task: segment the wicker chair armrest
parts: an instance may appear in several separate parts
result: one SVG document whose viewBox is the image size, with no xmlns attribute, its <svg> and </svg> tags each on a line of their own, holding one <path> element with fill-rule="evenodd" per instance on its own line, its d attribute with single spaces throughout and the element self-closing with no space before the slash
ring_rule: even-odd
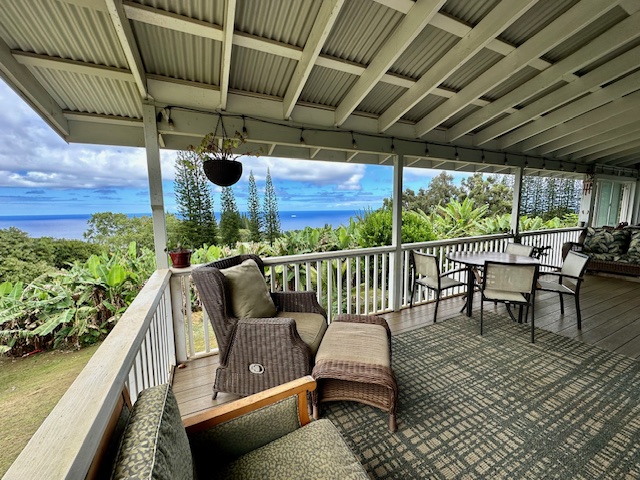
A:
<svg viewBox="0 0 640 480">
<path fill-rule="evenodd" d="M 327 318 L 326 310 L 318 303 L 316 293 L 311 291 L 306 292 L 278 292 L 270 293 L 278 311 L 315 313 L 320 314 Z"/>
<path fill-rule="evenodd" d="M 221 423 L 273 404 L 281 400 L 296 395 L 298 400 L 298 413 L 300 417 L 300 424 L 305 425 L 310 422 L 307 403 L 308 393 L 314 391 L 316 387 L 314 378 L 308 375 L 300 378 L 255 394 L 208 409 L 203 412 L 188 416 L 182 420 L 188 433 L 192 433 L 204 430 Z"/>
</svg>

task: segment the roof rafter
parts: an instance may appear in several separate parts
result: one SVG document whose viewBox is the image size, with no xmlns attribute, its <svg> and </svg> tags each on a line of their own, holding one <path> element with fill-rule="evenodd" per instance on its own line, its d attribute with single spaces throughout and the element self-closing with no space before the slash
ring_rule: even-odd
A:
<svg viewBox="0 0 640 480">
<path fill-rule="evenodd" d="M 640 163 L 640 159 L 638 156 L 638 151 L 640 148 L 640 140 L 636 135 L 634 140 L 628 143 L 619 145 L 608 150 L 607 151 L 588 156 L 583 159 L 586 162 L 606 161 L 608 163 L 625 157 L 629 155 L 636 155 L 636 160 Z"/>
<path fill-rule="evenodd" d="M 379 131 L 385 131 L 389 128 L 408 111 L 428 95 L 439 85 L 510 25 L 535 4 L 539 0 L 529 0 L 525 2 L 518 2 L 504 1 L 488 13 L 478 24 L 423 75 L 419 80 L 379 117 Z"/>
<path fill-rule="evenodd" d="M 572 159 L 583 158 L 593 154 L 602 154 L 602 152 L 608 152 L 621 144 L 625 144 L 637 140 L 638 138 L 637 132 L 640 131 L 640 122 L 636 122 L 628 125 L 623 128 L 616 129 L 614 133 L 609 140 L 600 139 L 600 142 L 588 148 L 581 149 L 570 156 Z"/>
<path fill-rule="evenodd" d="M 505 80 L 505 71 L 513 75 L 537 58 L 616 6 L 619 0 L 604 3 L 599 0 L 583 0 L 559 17 L 504 58 L 483 73 L 449 100 L 440 105 L 416 124 L 416 137 L 420 137 L 427 133 L 470 104 L 472 100 L 479 97 Z"/>
<path fill-rule="evenodd" d="M 638 90 L 638 82 L 640 82 L 640 71 L 629 75 L 618 81 L 554 111 L 535 121 L 529 123 L 498 139 L 497 144 L 499 149 L 503 149 L 518 142 L 529 138 L 534 135 L 580 115 L 592 109 L 596 108 L 634 91 Z"/>
<path fill-rule="evenodd" d="M 338 14 L 345 0 L 324 0 L 306 43 L 291 80 L 284 97 L 284 105 L 283 118 L 288 119 L 313 68 L 323 46 L 334 24 L 338 17 Z"/>
<path fill-rule="evenodd" d="M 564 122 L 545 131 L 529 138 L 520 144 L 523 151 L 529 151 L 539 146 L 537 153 L 544 154 L 548 153 L 554 149 L 554 141 L 562 142 L 564 137 L 579 132 L 593 124 L 606 120 L 628 110 L 632 110 L 640 107 L 640 92 L 636 92 L 628 95 L 596 108 L 568 121 Z M 557 143 L 564 146 L 572 143 Z M 546 149 L 548 144 L 551 149 Z"/>
<path fill-rule="evenodd" d="M 345 96 L 336 109 L 336 125 L 342 125 L 348 117 L 375 86 L 395 61 L 422 31 L 442 6 L 446 0 L 417 0 L 415 4 L 398 25 L 394 31 L 377 53 L 368 67 Z"/>
<path fill-rule="evenodd" d="M 18 94 L 38 112 L 40 112 L 45 121 L 64 138 L 69 135 L 69 126 L 61 108 L 55 100 L 40 84 L 34 77 L 27 67 L 19 63 L 13 56 L 11 51 L 4 41 L 0 40 L 0 76 L 16 89 Z"/>
<path fill-rule="evenodd" d="M 231 58 L 235 20 L 236 4 L 236 0 L 226 0 L 224 10 L 224 21 L 222 45 L 220 80 L 220 108 L 225 111 L 227 100 L 229 85 L 229 81 L 231 62 Z"/>
<path fill-rule="evenodd" d="M 106 7 L 120 44 L 128 63 L 130 69 L 134 77 L 136 85 L 143 99 L 148 99 L 148 94 L 146 79 L 146 75 L 140 53 L 130 24 L 123 7 L 121 0 L 105 0 Z"/>
<path fill-rule="evenodd" d="M 638 27 L 639 16 L 635 15 L 622 21 L 574 53 L 546 69 L 532 79 L 493 102 L 485 108 L 472 113 L 452 127 L 447 132 L 447 140 L 453 141 L 493 119 L 511 107 L 530 98 L 561 78 L 568 83 L 578 79 L 573 73 L 609 53 L 640 35 Z"/>
<path fill-rule="evenodd" d="M 635 130 L 629 130 L 630 128 L 639 126 L 637 112 L 633 110 L 628 110 L 618 115 L 617 115 L 608 120 L 597 123 L 583 129 L 579 135 L 574 133 L 554 142 L 550 145 L 545 145 L 545 154 L 554 151 L 556 156 L 565 156 L 580 152 L 590 147 L 595 146 L 609 139 L 616 138 Z M 561 143 L 565 145 L 562 149 L 557 146 Z"/>
<path fill-rule="evenodd" d="M 636 47 L 586 74 L 581 78 L 558 89 L 500 121 L 478 132 L 474 137 L 474 146 L 482 145 L 489 141 L 526 123 L 531 120 L 547 113 L 557 107 L 591 91 L 622 76 L 636 68 L 640 63 L 640 47 Z M 509 143 L 505 142 L 507 146 L 527 138 L 515 134 L 510 136 Z"/>
</svg>

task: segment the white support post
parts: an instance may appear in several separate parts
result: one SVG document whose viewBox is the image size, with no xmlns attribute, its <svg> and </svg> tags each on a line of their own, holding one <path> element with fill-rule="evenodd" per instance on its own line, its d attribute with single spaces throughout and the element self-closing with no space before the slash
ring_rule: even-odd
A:
<svg viewBox="0 0 640 480">
<path fill-rule="evenodd" d="M 515 179 L 514 182 L 513 199 L 511 221 L 511 230 L 516 238 L 519 236 L 519 221 L 521 206 L 522 182 L 524 169 L 519 167 L 514 169 L 514 175 Z"/>
<path fill-rule="evenodd" d="M 396 249 L 390 256 L 390 270 L 389 289 L 390 301 L 393 311 L 399 311 L 401 307 L 402 295 L 402 262 L 403 258 L 402 245 L 402 200 L 404 155 L 394 156 L 393 194 L 392 209 L 392 246 Z"/>
<path fill-rule="evenodd" d="M 143 106 L 144 133 L 145 139 L 148 173 L 153 224 L 155 250 L 157 267 L 159 269 L 164 269 L 168 268 L 168 259 L 165 250 L 167 242 L 166 224 L 164 206 L 162 183 L 162 177 L 160 159 L 160 154 L 155 107 L 152 102 L 144 101 Z"/>
</svg>

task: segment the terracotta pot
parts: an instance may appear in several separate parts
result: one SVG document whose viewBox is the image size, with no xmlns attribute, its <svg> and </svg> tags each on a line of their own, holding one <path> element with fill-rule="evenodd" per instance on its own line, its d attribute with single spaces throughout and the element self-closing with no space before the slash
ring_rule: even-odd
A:
<svg viewBox="0 0 640 480">
<path fill-rule="evenodd" d="M 235 160 L 215 159 L 217 160 L 206 160 L 203 164 L 204 172 L 209 180 L 216 185 L 226 187 L 235 184 L 240 178 L 242 174 L 243 168 L 241 163 Z"/>
<path fill-rule="evenodd" d="M 182 251 L 174 251 L 168 252 L 172 262 L 172 266 L 175 268 L 183 268 L 191 266 L 190 259 L 192 254 L 192 250 L 186 250 Z"/>
</svg>

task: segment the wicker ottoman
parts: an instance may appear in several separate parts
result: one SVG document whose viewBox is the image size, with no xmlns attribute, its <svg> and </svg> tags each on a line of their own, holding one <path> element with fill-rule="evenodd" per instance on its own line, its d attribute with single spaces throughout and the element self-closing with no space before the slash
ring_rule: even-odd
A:
<svg viewBox="0 0 640 480">
<path fill-rule="evenodd" d="M 319 416 L 319 403 L 323 402 L 345 400 L 359 402 L 379 408 L 389 413 L 389 428 L 392 432 L 396 430 L 396 413 L 398 388 L 391 366 L 390 330 L 385 319 L 381 317 L 368 315 L 353 315 L 343 314 L 337 316 L 328 327 L 318 350 L 312 376 L 317 380 L 317 388 L 313 395 L 313 415 L 316 420 Z"/>
</svg>

